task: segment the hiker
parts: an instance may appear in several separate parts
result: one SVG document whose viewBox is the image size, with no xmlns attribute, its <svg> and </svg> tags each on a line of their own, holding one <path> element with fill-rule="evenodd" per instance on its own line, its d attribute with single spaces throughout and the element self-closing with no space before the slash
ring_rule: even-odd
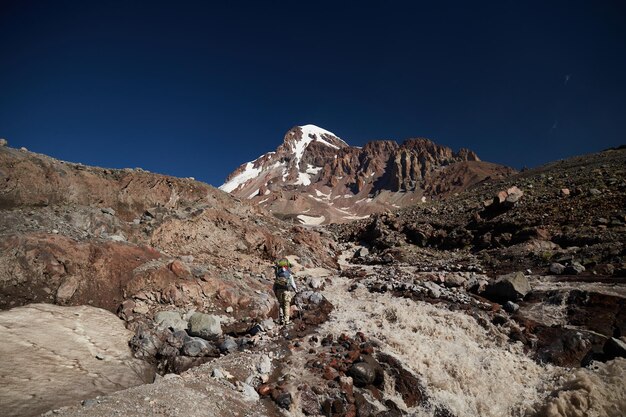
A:
<svg viewBox="0 0 626 417">
<path fill-rule="evenodd" d="M 291 263 L 285 257 L 275 262 L 275 274 L 274 291 L 277 297 L 279 304 L 279 318 L 280 324 L 290 324 L 290 304 L 294 294 L 298 292 L 294 279 L 294 275 L 290 268 L 292 267 Z"/>
</svg>

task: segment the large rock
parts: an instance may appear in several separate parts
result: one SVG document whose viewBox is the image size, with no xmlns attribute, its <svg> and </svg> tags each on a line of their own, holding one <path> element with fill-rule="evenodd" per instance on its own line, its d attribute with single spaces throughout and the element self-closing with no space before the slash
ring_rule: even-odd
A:
<svg viewBox="0 0 626 417">
<path fill-rule="evenodd" d="M 154 321 L 157 325 L 157 327 L 162 329 L 171 328 L 173 331 L 186 330 L 188 326 L 188 322 L 182 318 L 180 313 L 176 311 L 161 311 L 155 315 Z"/>
<path fill-rule="evenodd" d="M 570 275 L 577 275 L 583 272 L 585 272 L 585 268 L 581 263 L 577 262 L 572 262 L 571 264 L 566 267 L 565 268 L 564 273 Z"/>
<path fill-rule="evenodd" d="M 211 349 L 209 343 L 205 339 L 198 337 L 187 337 L 184 342 L 183 349 L 183 353 L 187 356 L 197 357 L 200 356 L 204 356 L 209 353 Z"/>
<path fill-rule="evenodd" d="M 122 321 L 110 312 L 89 306 L 67 307 L 45 304 L 33 304 L 0 312 L 0 410 L 0 414 L 7 417 L 37 415 L 51 409 L 76 403 L 82 400 L 124 389 L 133 386 L 152 382 L 154 374 L 148 363 L 134 358 L 127 342 L 133 333 L 126 329 Z"/>
<path fill-rule="evenodd" d="M 376 375 L 374 368 L 365 362 L 359 362 L 353 364 L 348 370 L 347 375 L 353 377 L 354 385 L 358 387 L 364 387 L 368 385 L 373 385 Z"/>
<path fill-rule="evenodd" d="M 496 281 L 488 285 L 483 294 L 485 297 L 498 302 L 515 301 L 523 298 L 531 291 L 531 287 L 526 276 L 520 271 L 501 276 L 499 276 Z"/>
<path fill-rule="evenodd" d="M 189 335 L 196 336 L 210 340 L 222 334 L 221 324 L 219 317 L 202 313 L 194 313 L 189 320 L 188 327 Z"/>
<path fill-rule="evenodd" d="M 562 274 L 565 270 L 566 267 L 564 265 L 555 262 L 550 265 L 549 270 L 552 274 L 558 275 Z"/>
</svg>

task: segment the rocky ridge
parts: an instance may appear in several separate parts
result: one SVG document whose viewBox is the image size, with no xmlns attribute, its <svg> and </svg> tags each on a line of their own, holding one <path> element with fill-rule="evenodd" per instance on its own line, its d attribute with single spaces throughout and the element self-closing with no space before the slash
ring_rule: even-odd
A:
<svg viewBox="0 0 626 417">
<path fill-rule="evenodd" d="M 241 166 L 231 174 L 220 188 L 243 199 L 247 199 L 264 207 L 278 217 L 306 224 L 324 224 L 364 218 L 373 213 L 402 207 L 452 194 L 488 178 L 501 178 L 511 174 L 513 170 L 499 165 L 480 161 L 475 153 L 466 149 L 455 152 L 424 138 L 409 139 L 400 144 L 390 140 L 368 142 L 363 148 L 350 146 L 332 133 L 313 125 L 293 127 L 285 136 L 284 141 L 277 149 Z"/>
</svg>

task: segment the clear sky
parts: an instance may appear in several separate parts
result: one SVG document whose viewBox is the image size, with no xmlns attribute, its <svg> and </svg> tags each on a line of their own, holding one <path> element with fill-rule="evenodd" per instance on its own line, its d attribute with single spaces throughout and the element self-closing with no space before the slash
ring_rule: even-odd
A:
<svg viewBox="0 0 626 417">
<path fill-rule="evenodd" d="M 26 148 L 66 160 L 107 167 L 135 167 L 178 176 L 191 176 L 218 186 L 235 167 L 279 146 L 286 131 L 295 125 L 315 124 L 333 132 L 352 145 L 361 145 L 372 139 L 404 139 L 423 135 L 455 149 L 466 147 L 476 151 L 482 159 L 520 168 L 626 143 L 626 1 L 512 1 L 474 2 L 462 1 L 290 2 L 134 1 L 0 0 L 0 136 L 8 139 L 11 146 Z"/>
</svg>

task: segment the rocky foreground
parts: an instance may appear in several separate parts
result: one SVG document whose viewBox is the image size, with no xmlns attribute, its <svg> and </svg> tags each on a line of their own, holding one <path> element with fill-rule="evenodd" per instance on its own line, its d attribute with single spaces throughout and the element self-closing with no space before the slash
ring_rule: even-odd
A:
<svg viewBox="0 0 626 417">
<path fill-rule="evenodd" d="M 348 224 L 313 229 L 283 222 L 258 207 L 196 181 L 153 174 L 139 169 L 111 170 L 61 162 L 45 156 L 0 146 L 0 293 L 2 353 L 16 360 L 0 362 L 0 410 L 3 415 L 46 415 L 327 416 L 622 416 L 626 411 L 626 285 L 624 281 L 626 150 L 612 150 L 556 163 L 500 180 L 487 180 L 464 193 Z M 301 290 L 293 307 L 294 325 L 277 326 L 277 306 L 272 290 L 271 260 L 287 253 L 294 264 Z"/>
</svg>

